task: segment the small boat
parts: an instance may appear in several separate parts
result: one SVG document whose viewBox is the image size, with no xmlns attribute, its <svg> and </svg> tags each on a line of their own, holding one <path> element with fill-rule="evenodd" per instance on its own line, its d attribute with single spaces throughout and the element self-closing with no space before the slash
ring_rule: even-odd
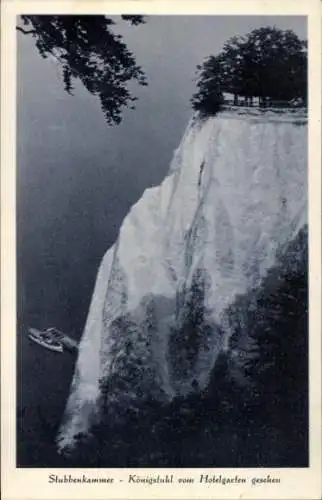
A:
<svg viewBox="0 0 322 500">
<path fill-rule="evenodd" d="M 77 351 L 78 349 L 78 343 L 75 339 L 63 332 L 54 327 L 51 327 L 46 330 L 51 336 L 54 339 L 58 341 L 62 344 L 63 348 L 66 348 L 66 350 L 73 351 Z"/>
<path fill-rule="evenodd" d="M 43 347 L 53 351 L 62 353 L 63 351 L 63 347 L 62 343 L 54 338 L 50 329 L 43 331 L 38 330 L 34 328 L 29 328 L 28 331 L 28 337 L 35 342 Z"/>
</svg>

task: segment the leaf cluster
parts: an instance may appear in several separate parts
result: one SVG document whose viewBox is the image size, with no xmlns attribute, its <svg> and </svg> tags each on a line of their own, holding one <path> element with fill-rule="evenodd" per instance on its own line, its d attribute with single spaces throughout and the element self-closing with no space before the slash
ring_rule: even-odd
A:
<svg viewBox="0 0 322 500">
<path fill-rule="evenodd" d="M 136 99 L 129 89 L 129 83 L 134 80 L 140 85 L 147 85 L 146 78 L 141 68 L 136 64 L 136 60 L 133 54 L 128 48 L 121 35 L 114 33 L 113 28 L 115 21 L 108 17 L 101 15 L 97 16 L 89 15 L 76 16 L 70 15 L 22 15 L 21 19 L 25 28 L 18 26 L 18 30 L 25 34 L 30 34 L 35 38 L 38 51 L 43 58 L 54 57 L 61 68 L 64 87 L 67 92 L 72 94 L 74 89 L 74 82 L 79 79 L 90 93 L 99 97 L 102 110 L 109 125 L 121 123 L 122 117 L 122 110 L 129 105 L 133 110 Z M 133 15 L 122 15 L 122 20 L 136 26 L 145 22 L 143 16 Z"/>
</svg>

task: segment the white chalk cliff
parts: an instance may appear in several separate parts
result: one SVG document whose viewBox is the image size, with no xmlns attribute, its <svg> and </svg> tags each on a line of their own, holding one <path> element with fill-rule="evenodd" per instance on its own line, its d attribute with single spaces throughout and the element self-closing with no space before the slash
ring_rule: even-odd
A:
<svg viewBox="0 0 322 500">
<path fill-rule="evenodd" d="M 225 312 L 237 296 L 257 287 L 275 262 L 278 249 L 293 239 L 307 222 L 307 119 L 299 113 L 280 114 L 268 111 L 236 112 L 227 110 L 217 116 L 203 120 L 192 118 L 173 157 L 169 173 L 160 186 L 147 189 L 125 218 L 114 246 L 107 251 L 100 266 L 89 312 L 79 349 L 77 365 L 65 414 L 58 438 L 58 444 L 61 449 L 72 445 L 76 434 L 87 431 L 100 410 L 100 381 L 108 385 L 108 404 L 120 411 L 144 396 L 163 401 L 205 387 L 219 352 L 228 348 L 228 341 L 231 334 Z M 188 326 L 193 308 L 193 330 Z"/>
</svg>

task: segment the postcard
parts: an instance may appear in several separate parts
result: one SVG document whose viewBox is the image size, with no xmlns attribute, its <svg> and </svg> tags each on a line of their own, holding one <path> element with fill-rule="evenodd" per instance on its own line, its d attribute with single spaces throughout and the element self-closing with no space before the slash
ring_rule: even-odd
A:
<svg viewBox="0 0 322 500">
<path fill-rule="evenodd" d="M 182 2 L 146 1 L 33 1 L 6 0 L 2 3 L 1 172 L 2 491 L 4 499 L 224 499 L 317 499 L 321 497 L 321 8 L 318 0 L 281 2 L 252 0 Z"/>
</svg>

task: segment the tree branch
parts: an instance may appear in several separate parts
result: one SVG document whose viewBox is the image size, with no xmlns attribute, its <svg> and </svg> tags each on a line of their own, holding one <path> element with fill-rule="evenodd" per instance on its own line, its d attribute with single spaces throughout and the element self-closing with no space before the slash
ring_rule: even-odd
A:
<svg viewBox="0 0 322 500">
<path fill-rule="evenodd" d="M 36 30 L 35 29 L 29 30 L 25 30 L 24 28 L 17 26 L 16 29 L 24 34 L 36 33 Z"/>
</svg>

